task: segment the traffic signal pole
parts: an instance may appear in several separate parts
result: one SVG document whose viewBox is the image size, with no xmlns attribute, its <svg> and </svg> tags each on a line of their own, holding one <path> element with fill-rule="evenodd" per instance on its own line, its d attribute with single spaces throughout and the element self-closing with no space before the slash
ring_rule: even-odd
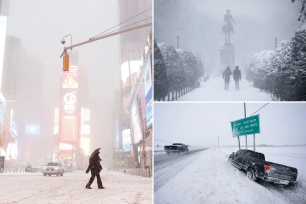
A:
<svg viewBox="0 0 306 204">
<path fill-rule="evenodd" d="M 89 43 L 106 38 L 123 33 L 127 32 L 141 28 L 145 27 L 152 26 L 152 23 L 148 23 L 146 24 L 142 24 L 144 25 L 137 26 L 130 28 L 115 32 L 100 36 L 101 37 L 91 38 L 89 40 L 73 45 L 72 45 L 68 47 L 64 47 L 64 50 L 61 56 L 60 55 L 60 59 L 63 55 L 64 54 L 66 54 L 67 50 L 76 47 Z"/>
</svg>

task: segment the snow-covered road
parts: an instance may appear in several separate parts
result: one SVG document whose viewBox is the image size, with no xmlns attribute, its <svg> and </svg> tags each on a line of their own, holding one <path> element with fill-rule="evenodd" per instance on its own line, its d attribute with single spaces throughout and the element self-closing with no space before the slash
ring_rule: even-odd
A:
<svg viewBox="0 0 306 204">
<path fill-rule="evenodd" d="M 81 203 L 143 203 L 152 204 L 152 178 L 146 178 L 113 171 L 108 171 L 102 170 L 100 174 L 105 189 L 98 189 L 96 179 L 95 179 L 91 190 L 84 188 L 90 177 L 90 173 L 85 175 L 85 172 L 66 172 L 63 177 L 49 176 L 44 177 L 41 173 L 23 173 L 19 174 L 15 173 L 7 174 L 0 174 L 0 204 L 13 203 L 22 203 L 39 204 L 50 203 L 63 204 L 74 203 L 72 204 Z"/>
<path fill-rule="evenodd" d="M 264 92 L 262 92 L 258 89 L 253 87 L 253 82 L 249 82 L 244 78 L 241 79 L 240 84 L 240 90 L 235 90 L 235 82 L 231 79 L 229 86 L 229 91 L 224 90 L 224 81 L 221 75 L 216 75 L 218 76 L 210 77 L 209 81 L 203 82 L 202 80 L 200 88 L 196 88 L 196 89 L 179 98 L 178 97 L 178 101 L 270 101 L 272 100 L 270 95 Z"/>
<path fill-rule="evenodd" d="M 263 181 L 257 183 L 248 179 L 243 171 L 237 169 L 227 162 L 229 155 L 233 150 L 231 149 L 216 149 L 212 148 L 201 152 L 181 161 L 168 166 L 155 172 L 155 177 L 160 178 L 158 182 L 161 183 L 164 178 L 165 184 L 160 184 L 159 188 L 155 189 L 154 199 L 154 203 L 241 203 L 306 203 L 306 182 L 304 169 L 299 169 L 298 184 L 297 189 L 291 189 L 273 185 Z M 283 157 L 285 162 L 290 155 L 284 153 Z M 302 158 L 296 163 L 306 162 Z M 286 162 L 281 164 L 289 165 Z M 163 174 L 168 175 L 163 178 Z M 303 152 L 305 157 L 306 151 Z"/>
</svg>

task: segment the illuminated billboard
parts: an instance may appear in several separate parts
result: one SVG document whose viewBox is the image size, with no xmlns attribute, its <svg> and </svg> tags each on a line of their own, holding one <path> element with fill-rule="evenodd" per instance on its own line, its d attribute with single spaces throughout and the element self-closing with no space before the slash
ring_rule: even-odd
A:
<svg viewBox="0 0 306 204">
<path fill-rule="evenodd" d="M 87 155 L 89 155 L 90 151 L 90 138 L 81 137 L 80 144 L 81 148 L 84 150 L 84 154 Z"/>
<path fill-rule="evenodd" d="M 151 59 L 150 56 L 146 64 L 144 71 L 144 76 L 145 92 L 145 96 L 146 114 L 146 119 L 147 127 L 148 127 L 152 124 L 153 120 L 153 103 L 152 90 L 152 86 L 151 69 Z"/>
<path fill-rule="evenodd" d="M 39 135 L 40 133 L 40 126 L 38 125 L 26 125 L 26 134 Z"/>
<path fill-rule="evenodd" d="M 90 110 L 87 108 L 81 108 L 81 118 L 82 122 L 86 122 L 90 120 Z"/>
<path fill-rule="evenodd" d="M 90 125 L 85 123 L 82 123 L 81 126 L 81 134 L 90 134 Z"/>
<path fill-rule="evenodd" d="M 90 110 L 87 108 L 81 108 L 81 134 L 90 134 L 90 123 L 89 125 L 90 117 Z"/>
<path fill-rule="evenodd" d="M 59 143 L 59 150 L 72 150 L 72 147 L 75 151 L 75 147 L 73 147 L 73 145 L 65 143 Z"/>
<path fill-rule="evenodd" d="M 0 16 L 0 88 L 1 86 L 2 74 L 3 68 L 3 64 L 4 56 L 6 36 L 7 22 L 7 17 L 5 16 Z"/>
<path fill-rule="evenodd" d="M 133 133 L 134 142 L 135 144 L 139 142 L 143 137 L 142 132 L 140 126 L 140 122 L 138 114 L 138 113 L 137 107 L 136 100 L 135 98 L 131 106 L 131 110 L 130 113 L 132 125 Z"/>
<path fill-rule="evenodd" d="M 61 141 L 66 142 L 70 141 L 71 142 L 76 142 L 78 137 L 77 132 L 77 116 L 62 116 L 61 125 Z"/>
<path fill-rule="evenodd" d="M 121 151 L 126 152 L 132 151 L 131 150 L 131 136 L 130 129 L 125 129 L 127 130 L 123 130 L 122 133 L 122 142 L 123 150 Z"/>
<path fill-rule="evenodd" d="M 74 115 L 78 112 L 77 108 L 78 102 L 78 93 L 75 91 L 65 91 L 63 92 L 62 103 L 62 112 L 66 114 L 64 115 Z"/>
</svg>

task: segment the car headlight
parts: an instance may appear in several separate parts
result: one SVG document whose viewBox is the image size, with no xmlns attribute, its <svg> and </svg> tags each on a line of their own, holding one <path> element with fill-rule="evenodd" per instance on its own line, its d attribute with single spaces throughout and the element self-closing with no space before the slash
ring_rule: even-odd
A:
<svg viewBox="0 0 306 204">
<path fill-rule="evenodd" d="M 58 170 L 58 167 L 55 167 L 56 170 Z"/>
<path fill-rule="evenodd" d="M 44 171 L 46 168 L 47 167 L 43 167 Z"/>
</svg>

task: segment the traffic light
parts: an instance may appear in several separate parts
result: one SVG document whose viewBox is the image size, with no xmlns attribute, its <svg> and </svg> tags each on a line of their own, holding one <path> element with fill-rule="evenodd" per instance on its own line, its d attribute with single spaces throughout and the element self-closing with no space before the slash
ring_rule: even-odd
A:
<svg viewBox="0 0 306 204">
<path fill-rule="evenodd" d="M 146 157 L 146 152 L 145 153 L 144 151 L 143 156 Z"/>
<path fill-rule="evenodd" d="M 63 60 L 63 71 L 67 71 L 68 73 L 69 69 L 69 55 L 65 54 L 64 53 Z"/>
</svg>

